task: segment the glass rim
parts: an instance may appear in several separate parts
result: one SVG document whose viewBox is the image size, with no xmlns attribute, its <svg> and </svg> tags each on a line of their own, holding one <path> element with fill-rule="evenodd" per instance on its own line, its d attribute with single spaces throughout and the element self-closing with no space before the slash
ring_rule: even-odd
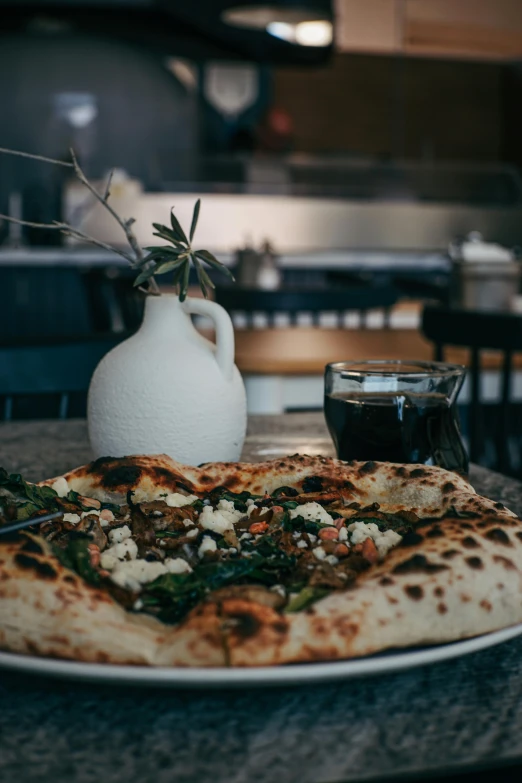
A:
<svg viewBox="0 0 522 783">
<path fill-rule="evenodd" d="M 432 361 L 412 360 L 374 359 L 370 360 L 352 360 L 328 363 L 325 367 L 325 375 L 329 372 L 339 374 L 341 378 L 358 377 L 393 377 L 415 379 L 435 377 L 460 377 L 465 375 L 467 368 L 463 365 Z M 386 365 L 391 369 L 383 369 Z"/>
</svg>

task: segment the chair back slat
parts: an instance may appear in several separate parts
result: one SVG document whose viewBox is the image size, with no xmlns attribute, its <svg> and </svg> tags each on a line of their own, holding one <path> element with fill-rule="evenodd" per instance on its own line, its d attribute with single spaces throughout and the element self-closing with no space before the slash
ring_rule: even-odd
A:
<svg viewBox="0 0 522 783">
<path fill-rule="evenodd" d="M 341 326 L 345 312 L 352 310 L 360 313 L 361 327 L 367 325 L 368 311 L 372 309 L 383 309 L 385 322 L 389 324 L 390 310 L 398 299 L 398 291 L 391 286 L 374 287 L 361 285 L 348 288 L 326 289 L 280 289 L 272 291 L 224 286 L 218 286 L 215 291 L 216 301 L 230 313 L 245 313 L 247 326 L 251 326 L 253 313 L 265 313 L 269 326 L 274 326 L 276 313 L 287 313 L 291 327 L 297 324 L 299 313 L 310 313 L 313 326 L 319 326 L 321 313 L 335 313 Z"/>
<path fill-rule="evenodd" d="M 26 396 L 57 395 L 59 399 L 58 409 L 55 414 L 60 418 L 66 418 L 69 410 L 70 393 L 87 392 L 93 372 L 102 357 L 129 334 L 124 334 L 73 339 L 32 342 L 28 344 L 18 341 L 13 344 L 0 344 L 0 397 L 4 397 L 4 420 L 10 420 L 13 415 L 15 397 Z"/>
<path fill-rule="evenodd" d="M 480 359 L 482 350 L 493 350 L 502 354 L 501 388 L 494 440 L 496 449 L 496 461 L 494 467 L 505 472 L 512 472 L 510 453 L 510 409 L 513 386 L 513 353 L 522 351 L 522 316 L 512 313 L 505 313 L 461 310 L 430 305 L 424 308 L 422 319 L 422 333 L 435 344 L 435 360 L 443 360 L 443 346 L 463 347 L 471 349 L 471 359 L 469 368 L 470 396 L 468 427 L 471 461 L 478 462 L 482 458 L 485 441 L 483 411 L 480 395 L 481 366 Z"/>
</svg>

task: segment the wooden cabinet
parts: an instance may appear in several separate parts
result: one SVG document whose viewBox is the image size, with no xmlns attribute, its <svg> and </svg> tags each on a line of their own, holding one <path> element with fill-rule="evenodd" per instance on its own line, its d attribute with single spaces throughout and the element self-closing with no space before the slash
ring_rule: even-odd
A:
<svg viewBox="0 0 522 783">
<path fill-rule="evenodd" d="M 454 58 L 469 58 L 483 60 L 513 60 L 522 57 L 522 0 L 425 0 L 337 0 L 337 46 L 340 51 L 386 53 L 400 52 L 407 54 Z"/>
</svg>

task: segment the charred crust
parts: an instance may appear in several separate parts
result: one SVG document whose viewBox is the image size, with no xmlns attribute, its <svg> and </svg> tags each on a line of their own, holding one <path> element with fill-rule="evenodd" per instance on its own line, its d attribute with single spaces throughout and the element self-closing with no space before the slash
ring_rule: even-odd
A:
<svg viewBox="0 0 522 783">
<path fill-rule="evenodd" d="M 470 557 L 465 559 L 465 561 L 472 569 L 479 570 L 483 569 L 484 566 L 482 561 L 481 558 L 477 557 Z"/>
<path fill-rule="evenodd" d="M 474 548 L 476 548 L 480 546 L 478 542 L 471 536 L 467 536 L 462 539 L 462 545 L 467 548 L 469 549 Z"/>
<path fill-rule="evenodd" d="M 441 528 L 437 525 L 435 525 L 427 531 L 426 536 L 426 537 L 431 538 L 443 537 L 444 533 Z"/>
<path fill-rule="evenodd" d="M 424 593 L 421 587 L 416 585 L 408 585 L 404 587 L 404 591 L 409 598 L 416 601 L 421 600 L 423 597 Z"/>
<path fill-rule="evenodd" d="M 389 586 L 394 584 L 394 580 L 387 576 L 383 576 L 380 580 L 380 585 L 383 586 Z"/>
<path fill-rule="evenodd" d="M 20 552 L 15 555 L 14 560 L 17 565 L 21 568 L 34 570 L 40 577 L 47 579 L 55 579 L 57 576 L 57 572 L 49 563 L 41 561 L 29 555 Z"/>
<path fill-rule="evenodd" d="M 509 538 L 505 532 L 500 528 L 493 528 L 485 533 L 485 537 L 493 542 L 501 544 L 505 546 L 513 546 Z"/>
<path fill-rule="evenodd" d="M 234 613 L 228 614 L 228 618 L 234 622 L 233 633 L 241 639 L 247 639 L 255 635 L 261 629 L 261 623 L 255 615 L 247 612 L 236 612 Z"/>
<path fill-rule="evenodd" d="M 496 502 L 494 505 L 494 508 L 498 510 L 504 510 L 505 508 L 504 504 L 500 502 Z"/>
<path fill-rule="evenodd" d="M 43 554 L 44 550 L 38 542 L 31 538 L 26 538 L 26 539 L 20 549 L 21 552 L 36 554 Z"/>
<path fill-rule="evenodd" d="M 139 480 L 142 474 L 142 469 L 137 466 L 128 466 L 122 465 L 111 469 L 104 475 L 101 482 L 103 487 L 108 488 L 114 488 L 123 485 L 131 486 L 136 484 Z"/>
<path fill-rule="evenodd" d="M 405 468 L 403 467 L 397 467 L 395 471 L 396 475 L 400 477 L 406 477 L 408 474 Z"/>
<path fill-rule="evenodd" d="M 344 489 L 355 491 L 356 489 L 355 485 L 350 481 L 348 480 L 344 482 L 343 483 L 342 485 Z"/>
<path fill-rule="evenodd" d="M 427 473 L 425 469 L 421 468 L 417 468 L 412 470 L 409 474 L 410 478 L 418 478 L 427 475 Z"/>
<path fill-rule="evenodd" d="M 452 492 L 456 489 L 455 485 L 451 482 L 446 482 L 442 487 L 442 492 L 445 494 Z"/>
<path fill-rule="evenodd" d="M 318 476 L 308 476 L 303 480 L 302 485 L 303 493 L 320 492 L 323 490 L 323 479 Z"/>
<path fill-rule="evenodd" d="M 399 564 L 393 569 L 393 573 L 399 574 L 418 573 L 437 573 L 448 569 L 448 566 L 441 564 L 430 563 L 424 555 L 420 554 L 416 554 L 404 562 Z"/>
<path fill-rule="evenodd" d="M 74 576 L 68 574 L 63 577 L 63 580 L 64 582 L 74 584 L 76 581 L 75 577 L 72 577 Z"/>
<path fill-rule="evenodd" d="M 399 545 L 399 546 L 404 547 L 408 547 L 415 546 L 421 543 L 425 539 L 422 535 L 418 533 L 413 531 L 408 531 L 403 537 Z"/>
<path fill-rule="evenodd" d="M 480 603 L 481 608 L 489 612 L 492 610 L 492 604 L 488 601 L 484 599 Z"/>
<path fill-rule="evenodd" d="M 438 597 L 442 597 L 444 594 L 444 589 L 440 586 L 436 586 L 433 592 L 435 596 Z"/>
<path fill-rule="evenodd" d="M 117 462 L 117 458 L 108 456 L 109 457 L 101 457 L 91 463 L 87 468 L 87 473 L 100 473 L 105 466 Z"/>
<path fill-rule="evenodd" d="M 446 605 L 442 602 L 440 602 L 437 606 L 437 610 L 439 614 L 443 614 L 447 613 L 448 609 Z"/>
<path fill-rule="evenodd" d="M 442 557 L 446 559 L 451 559 L 460 554 L 459 550 L 453 549 L 449 549 L 442 553 Z"/>
<path fill-rule="evenodd" d="M 358 471 L 360 475 L 365 475 L 373 473 L 377 470 L 377 464 L 373 461 L 367 461 L 360 467 Z"/>
<path fill-rule="evenodd" d="M 507 570 L 518 570 L 512 560 L 503 556 L 499 555 L 493 555 L 493 561 L 497 563 L 502 565 Z"/>
</svg>

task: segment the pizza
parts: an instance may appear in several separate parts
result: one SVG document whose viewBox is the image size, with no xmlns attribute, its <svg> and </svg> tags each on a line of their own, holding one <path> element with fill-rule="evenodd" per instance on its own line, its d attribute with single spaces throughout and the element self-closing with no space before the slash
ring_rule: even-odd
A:
<svg viewBox="0 0 522 783">
<path fill-rule="evenodd" d="M 352 658 L 400 648 L 448 642 L 490 632 L 522 621 L 522 522 L 503 505 L 478 495 L 464 478 L 437 467 L 371 462 L 345 462 L 329 458 L 297 455 L 261 463 L 211 463 L 196 467 L 184 466 L 163 455 L 100 459 L 37 485 L 0 470 L 0 524 L 58 510 L 60 517 L 19 533 L 0 536 L 0 648 L 12 652 L 93 662 L 158 666 L 261 666 Z"/>
</svg>

